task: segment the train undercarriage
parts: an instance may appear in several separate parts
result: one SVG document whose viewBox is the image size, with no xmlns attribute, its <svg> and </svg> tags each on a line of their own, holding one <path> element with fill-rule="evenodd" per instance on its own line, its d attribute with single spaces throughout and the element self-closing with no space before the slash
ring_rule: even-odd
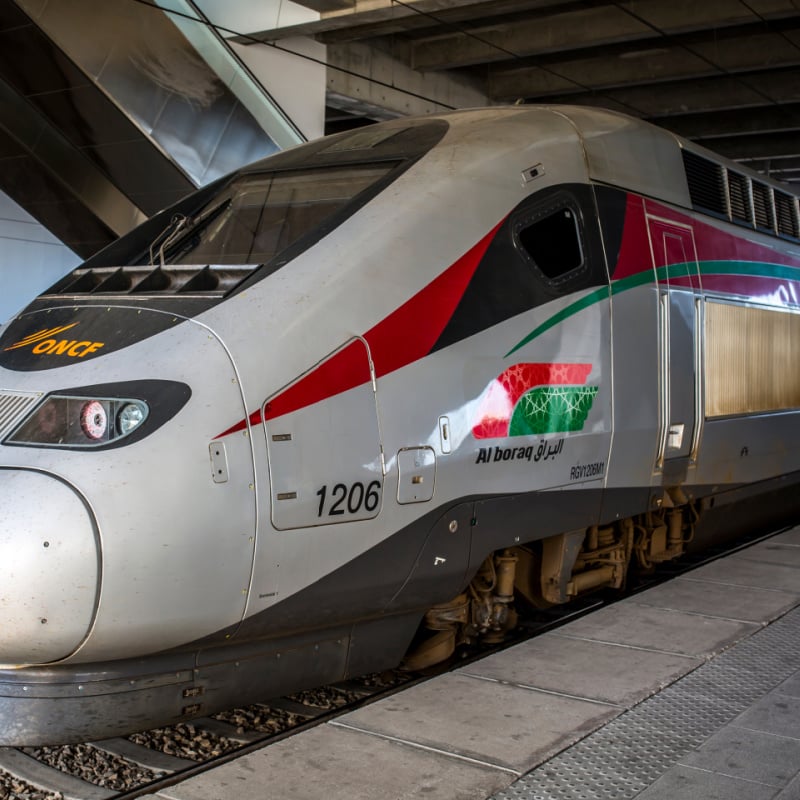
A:
<svg viewBox="0 0 800 800">
<path fill-rule="evenodd" d="M 419 634 L 404 660 L 404 666 L 411 670 L 423 669 L 449 658 L 460 645 L 499 643 L 518 623 L 517 605 L 540 608 L 567 603 L 580 595 L 603 589 L 624 590 L 630 571 L 651 572 L 657 565 L 681 557 L 694 537 L 695 528 L 701 513 L 699 504 L 674 505 L 669 494 L 655 510 L 604 526 L 593 526 L 494 552 L 486 558 L 466 589 L 448 602 L 433 606 L 425 615 Z"/>
</svg>

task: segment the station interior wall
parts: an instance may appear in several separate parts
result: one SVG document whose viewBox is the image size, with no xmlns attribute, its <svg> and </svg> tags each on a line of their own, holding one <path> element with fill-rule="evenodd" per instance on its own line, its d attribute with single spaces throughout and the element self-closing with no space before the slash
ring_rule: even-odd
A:
<svg viewBox="0 0 800 800">
<path fill-rule="evenodd" d="M 25 305 L 30 299 L 46 289 L 59 278 L 78 264 L 81 259 L 4 193 L 0 192 L 0 286 L 0 324 L 5 323 Z"/>
</svg>

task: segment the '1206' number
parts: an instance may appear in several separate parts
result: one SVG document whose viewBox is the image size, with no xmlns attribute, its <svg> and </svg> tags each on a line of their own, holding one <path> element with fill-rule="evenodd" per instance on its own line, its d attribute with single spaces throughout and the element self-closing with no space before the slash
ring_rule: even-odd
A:
<svg viewBox="0 0 800 800">
<path fill-rule="evenodd" d="M 380 502 L 381 482 L 375 479 L 365 487 L 363 483 L 356 482 L 349 486 L 342 483 L 335 484 L 330 491 L 330 498 L 327 485 L 323 485 L 316 494 L 319 498 L 318 517 L 326 516 L 338 516 L 347 513 L 354 515 L 360 512 L 362 508 L 369 513 L 376 511 Z"/>
</svg>

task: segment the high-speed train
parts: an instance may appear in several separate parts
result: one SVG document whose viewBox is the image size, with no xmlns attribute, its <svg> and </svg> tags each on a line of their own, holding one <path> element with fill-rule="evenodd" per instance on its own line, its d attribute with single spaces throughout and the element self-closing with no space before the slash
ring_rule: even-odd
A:
<svg viewBox="0 0 800 800">
<path fill-rule="evenodd" d="M 518 106 L 397 120 L 323 139 L 282 152 L 198 191 L 86 261 L 0 329 L 0 744 L 61 743 L 112 736 L 397 665 L 424 666 L 449 656 L 460 641 L 502 638 L 522 605 L 560 604 L 588 590 L 623 587 L 629 566 L 647 570 L 752 519 L 797 515 L 800 505 L 800 216 L 797 193 L 662 130 L 615 113 L 578 107 Z"/>
</svg>

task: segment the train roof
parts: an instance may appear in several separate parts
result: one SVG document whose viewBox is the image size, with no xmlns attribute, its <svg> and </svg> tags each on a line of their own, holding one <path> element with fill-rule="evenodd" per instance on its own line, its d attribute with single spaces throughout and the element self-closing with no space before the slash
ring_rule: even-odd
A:
<svg viewBox="0 0 800 800">
<path fill-rule="evenodd" d="M 249 167 L 246 171 L 287 168 L 302 164 L 345 163 L 367 159 L 412 158 L 422 154 L 450 132 L 457 135 L 460 130 L 471 130 L 471 143 L 483 138 L 483 150 L 493 137 L 489 133 L 498 126 L 504 129 L 504 146 L 509 147 L 509 130 L 516 129 L 521 148 L 530 145 L 531 138 L 524 128 L 528 125 L 543 136 L 564 135 L 566 121 L 583 149 L 589 179 L 631 191 L 789 241 L 800 241 L 800 207 L 797 190 L 716 154 L 656 125 L 604 108 L 563 105 L 517 105 L 460 110 L 419 118 L 400 118 L 327 137 L 284 151 Z"/>
<path fill-rule="evenodd" d="M 797 191 L 785 184 L 765 176 L 659 127 L 614 111 L 576 106 L 546 106 L 548 110 L 566 115 L 575 125 L 584 145 L 590 177 L 597 181 L 619 186 L 774 236 L 795 241 L 800 240 L 800 210 Z"/>
</svg>

